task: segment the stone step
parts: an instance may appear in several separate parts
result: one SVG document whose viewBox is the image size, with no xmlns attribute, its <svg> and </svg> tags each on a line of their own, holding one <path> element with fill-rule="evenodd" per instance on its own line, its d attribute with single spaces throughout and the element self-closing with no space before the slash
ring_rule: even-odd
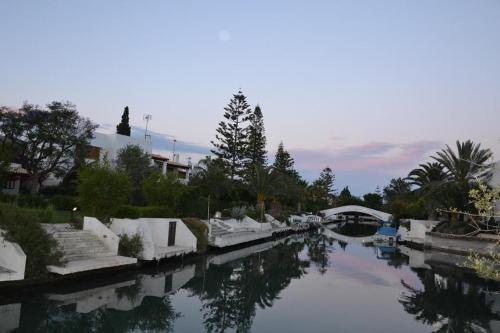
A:
<svg viewBox="0 0 500 333">
<path fill-rule="evenodd" d="M 109 256 L 97 258 L 85 258 L 77 260 L 73 260 L 69 261 L 64 265 L 60 266 L 47 266 L 48 270 L 53 273 L 63 275 L 86 271 L 101 269 L 120 266 L 136 264 L 138 259 L 134 258 L 131 258 L 113 255 Z"/>
<path fill-rule="evenodd" d="M 81 255 L 92 254 L 106 253 L 110 252 L 108 248 L 107 248 L 103 246 L 101 247 L 89 247 L 69 248 L 60 248 L 60 250 L 64 252 L 64 255 L 83 254 Z"/>
<path fill-rule="evenodd" d="M 62 257 L 63 261 L 70 262 L 70 261 L 81 260 L 86 260 L 102 258 L 110 257 L 115 256 L 115 254 L 110 252 L 102 252 L 104 253 L 83 255 L 83 254 L 66 255 Z"/>
</svg>

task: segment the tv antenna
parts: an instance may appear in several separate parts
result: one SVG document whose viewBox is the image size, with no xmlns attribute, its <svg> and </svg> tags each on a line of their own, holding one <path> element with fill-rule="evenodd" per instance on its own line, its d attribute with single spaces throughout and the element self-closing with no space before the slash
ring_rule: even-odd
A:
<svg viewBox="0 0 500 333">
<path fill-rule="evenodd" d="M 145 132 L 144 136 L 146 141 L 149 138 L 147 137 L 152 137 L 146 133 L 148 133 L 148 126 L 149 122 L 152 118 L 152 115 L 148 114 L 147 114 L 143 116 L 143 120 L 147 121 L 146 122 Z"/>
</svg>

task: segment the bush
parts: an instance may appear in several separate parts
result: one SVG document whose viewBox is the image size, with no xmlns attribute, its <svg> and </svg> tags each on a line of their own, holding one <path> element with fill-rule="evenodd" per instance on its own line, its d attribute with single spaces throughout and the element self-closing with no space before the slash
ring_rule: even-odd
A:
<svg viewBox="0 0 500 333">
<path fill-rule="evenodd" d="M 16 195 L 6 194 L 7 193 L 0 192 L 0 202 L 10 203 L 14 203 L 16 201 L 17 197 Z"/>
<path fill-rule="evenodd" d="M 138 233 L 130 237 L 126 234 L 121 234 L 120 237 L 119 247 L 118 251 L 119 255 L 129 257 L 138 258 L 141 253 L 142 253 L 143 249 L 143 245 L 142 240 L 140 235 Z"/>
<path fill-rule="evenodd" d="M 182 220 L 188 228 L 195 236 L 197 239 L 197 249 L 200 253 L 206 251 L 208 244 L 208 228 L 205 223 L 201 222 L 201 220 L 196 218 L 183 218 Z"/>
<path fill-rule="evenodd" d="M 114 215 L 114 217 L 119 218 L 121 218 L 136 219 L 140 217 L 140 214 L 139 207 L 138 207 L 126 205 L 118 209 Z"/>
<path fill-rule="evenodd" d="M 50 237 L 40 225 L 41 219 L 34 210 L 23 209 L 9 204 L 0 204 L 0 227 L 5 233 L 4 237 L 10 241 L 18 243 L 25 253 L 27 257 L 25 275 L 27 279 L 42 278 L 47 275 L 46 265 L 56 265 L 60 264 L 61 254 L 57 249 L 57 242 Z"/>
<path fill-rule="evenodd" d="M 56 210 L 70 211 L 71 210 L 77 205 L 74 197 L 59 194 L 55 194 L 50 200 L 51 203 Z"/>
<path fill-rule="evenodd" d="M 84 213 L 97 217 L 103 221 L 107 221 L 112 216 L 125 204 L 127 203 L 131 192 L 131 184 L 126 174 L 122 172 L 114 170 L 106 166 L 99 166 L 87 167 L 80 170 L 79 175 L 78 191 L 79 197 L 79 203 L 82 207 Z"/>
<path fill-rule="evenodd" d="M 48 205 L 48 201 L 44 198 L 38 195 L 34 194 L 25 194 L 27 195 L 22 195 L 18 198 L 17 202 L 19 206 L 23 207 L 40 208 L 46 208 Z"/>
<path fill-rule="evenodd" d="M 131 219 L 146 218 L 166 218 L 177 217 L 173 209 L 169 207 L 165 206 L 150 206 L 142 207 L 126 205 L 119 208 L 113 217 L 120 218 L 127 218 Z"/>
</svg>

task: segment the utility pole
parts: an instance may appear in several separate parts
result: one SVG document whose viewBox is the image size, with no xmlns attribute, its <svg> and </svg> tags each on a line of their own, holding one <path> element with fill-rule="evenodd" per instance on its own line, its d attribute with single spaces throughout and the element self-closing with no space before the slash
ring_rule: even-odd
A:
<svg viewBox="0 0 500 333">
<path fill-rule="evenodd" d="M 145 134 L 144 135 L 146 141 L 148 137 L 147 131 L 148 133 L 148 126 L 149 122 L 152 118 L 152 115 L 148 114 L 147 114 L 143 116 L 143 119 L 146 120 Z"/>
</svg>

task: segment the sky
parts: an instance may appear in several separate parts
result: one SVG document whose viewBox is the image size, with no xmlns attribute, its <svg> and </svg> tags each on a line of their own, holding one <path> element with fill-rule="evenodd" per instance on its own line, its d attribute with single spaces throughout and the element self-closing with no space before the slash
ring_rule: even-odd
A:
<svg viewBox="0 0 500 333">
<path fill-rule="evenodd" d="M 297 168 L 306 179 L 313 180 L 327 164 L 335 171 L 337 188 L 348 185 L 353 193 L 360 195 L 386 185 L 391 178 L 403 176 L 436 151 L 458 140 L 472 139 L 491 149 L 500 160 L 500 0 L 336 1 L 130 1 L 126 0 L 46 1 L 1 0 L 0 6 L 0 105 L 18 107 L 25 101 L 42 105 L 54 100 L 68 100 L 75 103 L 80 113 L 109 130 L 119 122 L 124 105 L 129 105 L 135 135 L 142 135 L 144 126 L 143 115 L 150 114 L 155 149 L 171 153 L 173 137 L 179 141 L 176 149 L 184 160 L 191 157 L 195 160 L 209 153 L 217 125 L 232 94 L 242 89 L 252 106 L 259 104 L 264 114 L 270 160 L 281 140 L 294 158 Z"/>
</svg>

